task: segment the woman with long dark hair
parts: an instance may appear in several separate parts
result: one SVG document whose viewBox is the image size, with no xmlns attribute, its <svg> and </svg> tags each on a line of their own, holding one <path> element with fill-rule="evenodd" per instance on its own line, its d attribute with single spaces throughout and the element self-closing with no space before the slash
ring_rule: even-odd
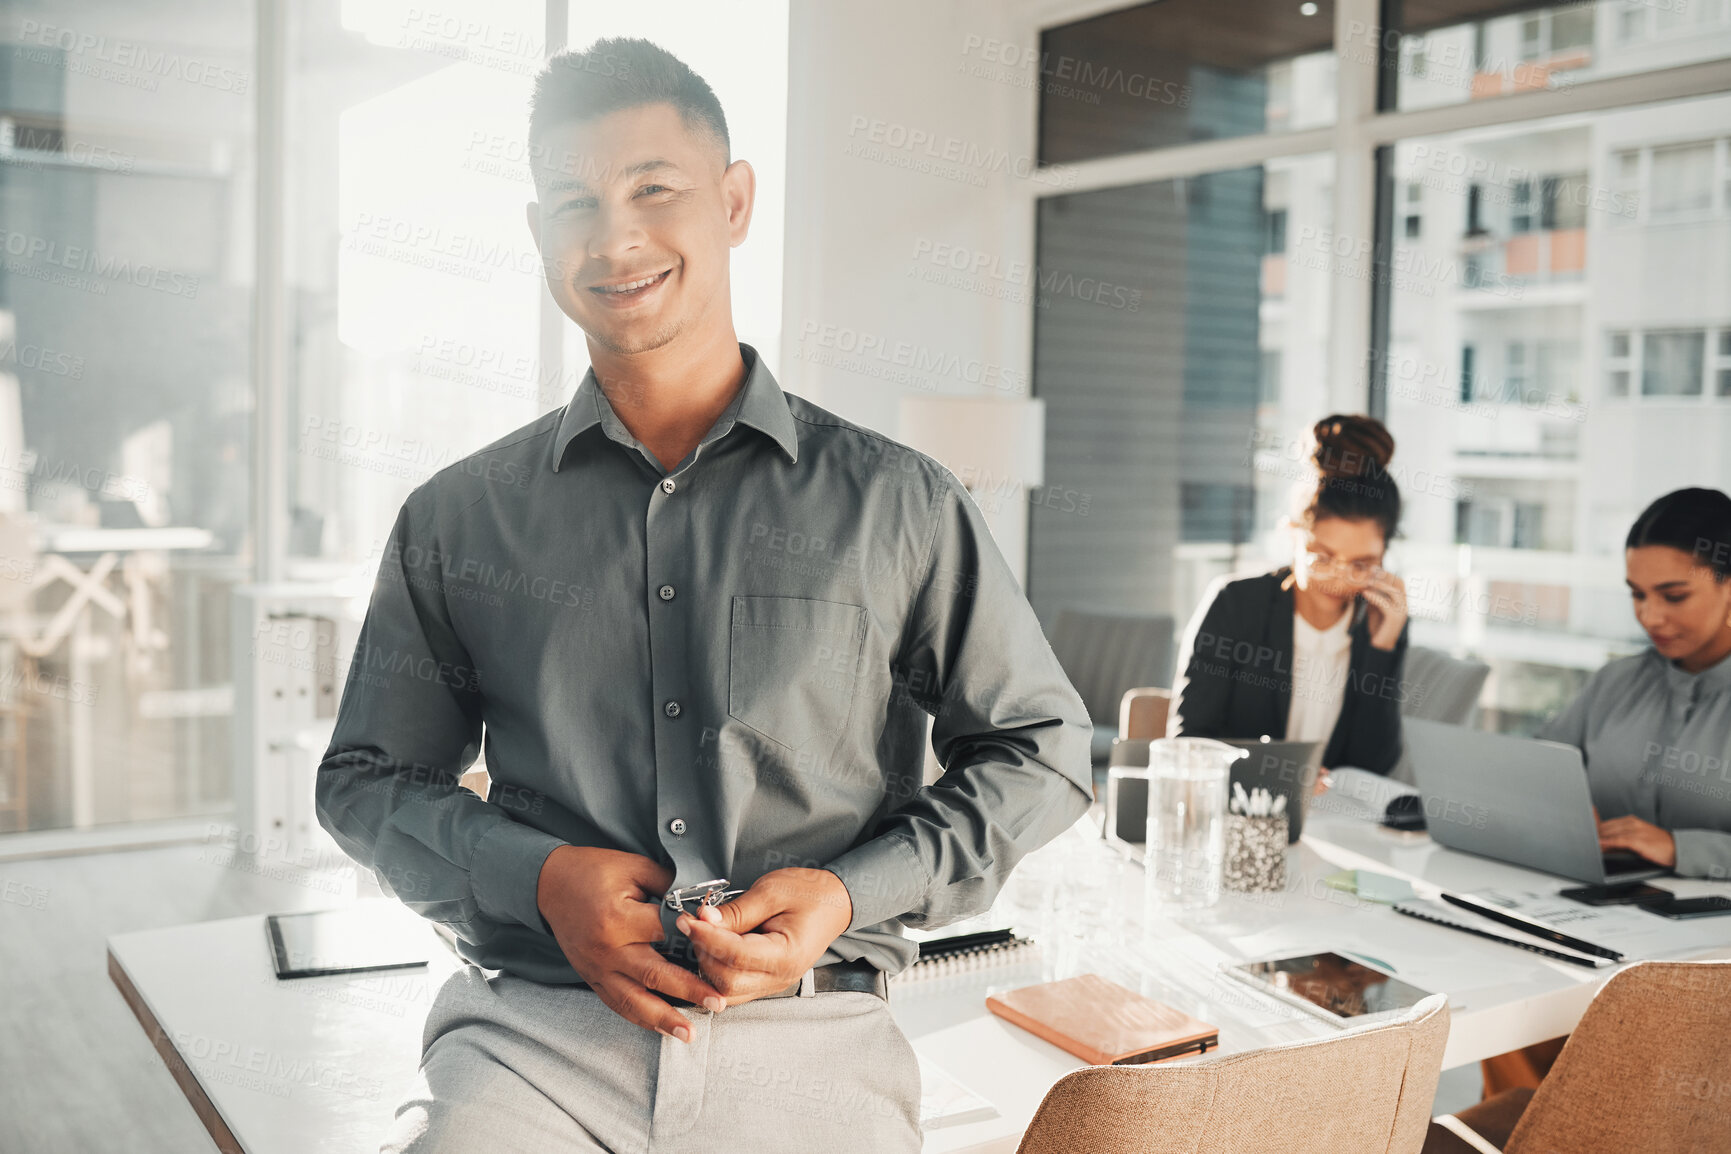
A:
<svg viewBox="0 0 1731 1154">
<path fill-rule="evenodd" d="M 1297 486 L 1290 524 L 1293 561 L 1270 573 L 1240 579 L 1222 578 L 1210 587 L 1184 635 L 1172 707 L 1177 735 L 1324 741 L 1323 767 L 1352 766 L 1378 773 L 1388 773 L 1400 758 L 1400 682 L 1407 643 L 1407 605 L 1403 581 L 1382 567 L 1386 547 L 1398 528 L 1402 499 L 1389 469 L 1395 442 L 1382 423 L 1366 416 L 1332 415 L 1316 423 L 1308 474 Z"/>
<path fill-rule="evenodd" d="M 1731 594 L 1731 496 L 1713 489 L 1687 488 L 1658 497 L 1636 520 L 1625 541 L 1626 580 L 1636 618 L 1652 644 L 1642 653 L 1605 664 L 1540 736 L 1578 746 L 1584 755 L 1604 849 L 1626 849 L 1684 876 L 1731 878 Z"/>
</svg>

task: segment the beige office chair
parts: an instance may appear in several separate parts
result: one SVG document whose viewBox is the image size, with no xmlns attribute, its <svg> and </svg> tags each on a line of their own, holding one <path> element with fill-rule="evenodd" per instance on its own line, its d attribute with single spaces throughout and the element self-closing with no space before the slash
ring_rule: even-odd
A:
<svg viewBox="0 0 1731 1154">
<path fill-rule="evenodd" d="M 1642 962 L 1613 976 L 1595 997 L 1537 1090 L 1508 1090 L 1469 1109 L 1433 1120 L 1422 1154 L 1632 1154 L 1707 1154 L 1731 1150 L 1731 963 Z"/>
<path fill-rule="evenodd" d="M 1170 713 L 1171 689 L 1139 687 L 1125 691 L 1120 703 L 1118 739 L 1151 741 L 1165 737 Z"/>
<path fill-rule="evenodd" d="M 1021 1143 L 1018 1154 L 1310 1154 L 1418 1154 L 1423 1143 L 1448 1032 L 1447 998 L 1432 994 L 1401 1019 L 1327 1037 L 1175 1065 L 1087 1067 L 1065 1076 L 1048 1092 Z"/>
</svg>

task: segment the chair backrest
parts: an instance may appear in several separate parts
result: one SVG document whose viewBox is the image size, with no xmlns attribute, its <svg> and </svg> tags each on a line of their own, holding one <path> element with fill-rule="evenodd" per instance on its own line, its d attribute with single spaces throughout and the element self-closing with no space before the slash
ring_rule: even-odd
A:
<svg viewBox="0 0 1731 1154">
<path fill-rule="evenodd" d="M 1050 639 L 1054 654 L 1083 701 L 1096 726 L 1111 725 L 1126 691 L 1139 686 L 1158 685 L 1169 682 L 1175 620 L 1169 615 L 1138 615 L 1097 613 L 1063 608 L 1055 619 Z"/>
<path fill-rule="evenodd" d="M 1128 689 L 1123 696 L 1119 708 L 1119 739 L 1151 741 L 1165 737 L 1170 711 L 1171 693 L 1169 689 L 1146 687 Z"/>
<path fill-rule="evenodd" d="M 1417 1154 L 1422 1149 L 1448 1032 L 1447 997 L 1432 994 L 1401 1019 L 1322 1038 L 1208 1059 L 1149 1066 L 1091 1066 L 1068 1074 L 1048 1091 L 1018 1149 L 1018 1154 L 1232 1154 L 1249 1150 L 1262 1154 Z"/>
<path fill-rule="evenodd" d="M 1731 963 L 1643 962 L 1614 975 L 1594 999 L 1531 1100 L 1505 1146 L 1506 1154 L 1549 1154 L 1555 1150 L 1578 1154 L 1690 1154 L 1731 1149 Z"/>
<path fill-rule="evenodd" d="M 1404 662 L 1403 676 L 1405 695 L 1400 711 L 1403 716 L 1464 726 L 1470 719 L 1490 670 L 1488 665 L 1478 661 L 1457 659 L 1438 650 L 1409 645 Z"/>
<path fill-rule="evenodd" d="M 1473 715 L 1479 695 L 1489 674 L 1489 666 L 1482 662 L 1458 659 L 1438 650 L 1409 645 L 1405 658 L 1402 679 L 1404 695 L 1400 708 L 1401 716 L 1465 726 Z M 1390 776 L 1393 780 L 1415 785 L 1410 756 L 1404 749 Z"/>
</svg>

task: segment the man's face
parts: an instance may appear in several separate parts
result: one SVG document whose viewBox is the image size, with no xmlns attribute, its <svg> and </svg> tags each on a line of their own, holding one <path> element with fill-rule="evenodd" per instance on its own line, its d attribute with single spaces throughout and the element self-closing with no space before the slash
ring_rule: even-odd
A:
<svg viewBox="0 0 1731 1154">
<path fill-rule="evenodd" d="M 592 120 L 554 124 L 536 142 L 535 178 L 539 203 L 528 205 L 528 221 L 542 257 L 548 286 L 559 307 L 598 345 L 618 355 L 648 352 L 710 323 L 731 323 L 728 252 L 747 235 L 754 194 L 754 174 L 744 160 L 728 165 L 720 142 L 687 124 L 671 104 L 653 103 L 617 111 Z"/>
</svg>

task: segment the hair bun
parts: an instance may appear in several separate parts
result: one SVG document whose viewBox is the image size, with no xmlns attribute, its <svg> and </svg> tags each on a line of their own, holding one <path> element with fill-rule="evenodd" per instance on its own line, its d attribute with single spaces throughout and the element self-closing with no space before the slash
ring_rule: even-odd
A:
<svg viewBox="0 0 1731 1154">
<path fill-rule="evenodd" d="M 1359 478 L 1373 473 L 1386 473 L 1393 455 L 1395 444 L 1393 437 L 1381 422 L 1368 416 L 1335 413 L 1318 421 L 1312 429 L 1315 445 L 1312 462 L 1320 478 Z"/>
</svg>

